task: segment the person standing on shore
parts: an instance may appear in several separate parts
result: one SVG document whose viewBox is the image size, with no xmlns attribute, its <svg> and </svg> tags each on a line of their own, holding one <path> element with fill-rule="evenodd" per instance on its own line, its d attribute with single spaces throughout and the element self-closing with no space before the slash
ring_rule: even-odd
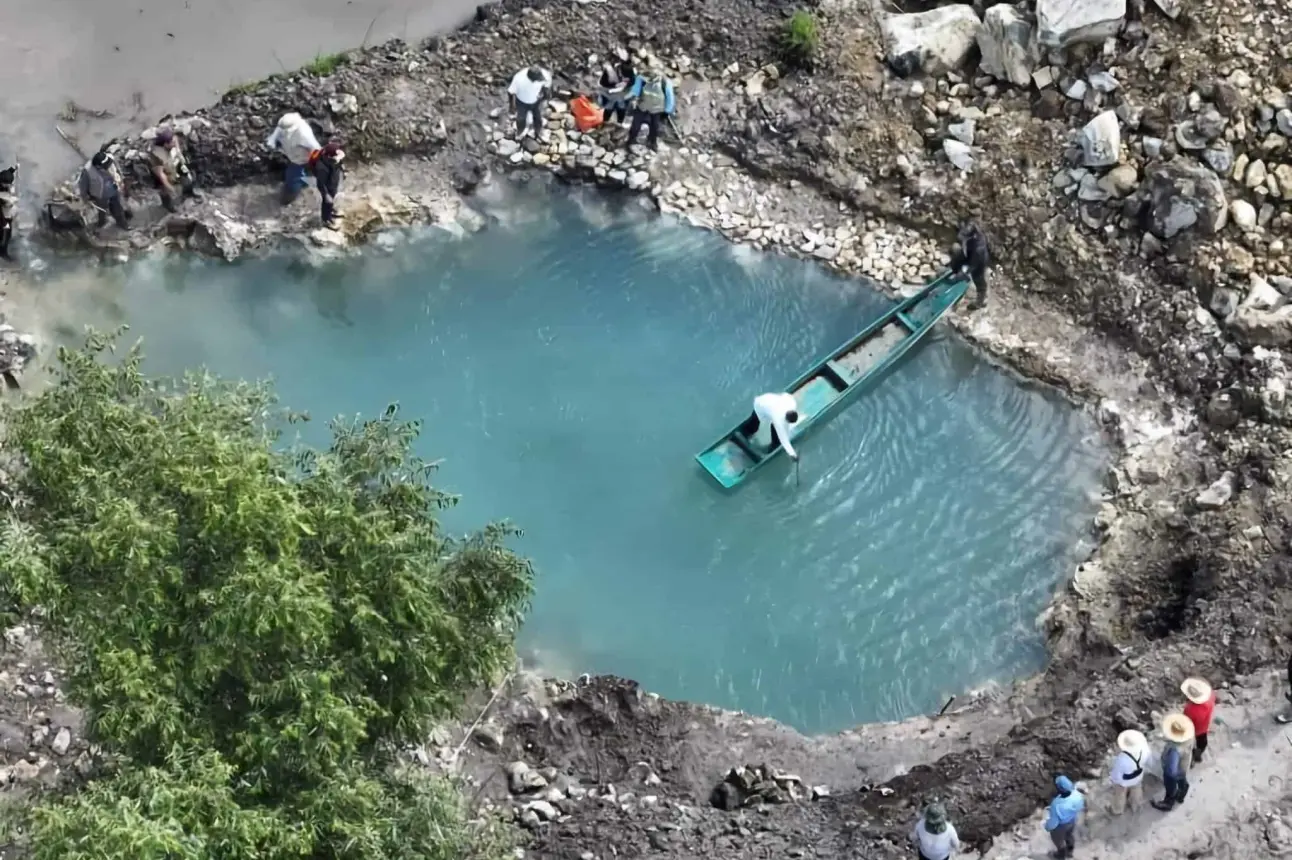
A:
<svg viewBox="0 0 1292 860">
<path fill-rule="evenodd" d="M 910 840 L 917 845 L 918 860 L 947 860 L 959 851 L 961 846 L 955 828 L 947 819 L 945 808 L 939 802 L 928 805 L 911 832 Z"/>
<path fill-rule="evenodd" d="M 12 261 L 10 249 L 10 244 L 13 234 L 17 215 L 18 199 L 16 191 L 16 174 L 19 166 L 16 164 L 0 172 L 0 258 Z"/>
<path fill-rule="evenodd" d="M 1147 739 L 1140 731 L 1128 730 L 1120 733 L 1117 739 L 1118 754 L 1115 758 L 1110 769 L 1109 780 L 1113 787 L 1113 792 L 1110 813 L 1115 816 L 1123 814 L 1128 807 L 1134 812 L 1143 802 L 1143 773 L 1149 757 L 1149 745 Z"/>
<path fill-rule="evenodd" d="M 312 157 L 311 164 L 321 198 L 321 219 L 324 227 L 335 229 L 336 210 L 335 206 L 336 198 L 339 193 L 344 172 L 342 162 L 345 156 L 338 142 L 331 141 Z"/>
<path fill-rule="evenodd" d="M 636 75 L 630 59 L 622 59 L 616 64 L 605 62 L 600 80 L 601 92 L 599 96 L 600 105 L 603 109 L 605 122 L 610 122 L 612 117 L 616 117 L 615 121 L 621 124 L 625 121 L 628 111 L 628 89 L 635 81 Z"/>
<path fill-rule="evenodd" d="M 109 214 L 121 229 L 128 230 L 133 213 L 125 207 L 122 200 L 124 181 L 112 155 L 100 149 L 83 167 L 78 179 L 78 190 L 82 198 L 91 203 L 98 212 L 97 226 L 101 228 L 106 225 Z"/>
<path fill-rule="evenodd" d="M 173 131 L 169 128 L 162 128 L 156 133 L 148 157 L 153 176 L 159 187 L 162 204 L 166 210 L 173 213 L 177 208 L 177 199 L 180 195 L 198 198 L 194 185 L 194 178 L 185 156 Z"/>
<path fill-rule="evenodd" d="M 657 150 L 660 127 L 666 117 L 672 115 L 675 109 L 675 94 L 673 84 L 662 72 L 658 60 L 652 60 L 644 73 L 637 76 L 626 97 L 635 101 L 627 145 L 631 146 L 635 143 L 642 127 L 646 126 L 648 130 L 648 146 L 653 150 Z"/>
<path fill-rule="evenodd" d="M 282 116 L 266 143 L 269 149 L 283 152 L 289 163 L 284 172 L 281 200 L 284 205 L 290 204 L 308 184 L 308 170 L 312 157 L 321 147 L 310 124 L 299 113 L 289 112 Z"/>
<path fill-rule="evenodd" d="M 1194 727 L 1194 745 L 1192 753 L 1192 762 L 1201 762 L 1207 747 L 1209 730 L 1212 720 L 1216 703 L 1216 694 L 1207 681 L 1199 678 L 1189 678 L 1182 683 L 1181 690 L 1187 701 L 1182 711 Z"/>
<path fill-rule="evenodd" d="M 1067 776 L 1060 774 L 1055 779 L 1057 793 L 1049 805 L 1044 826 L 1056 848 L 1055 857 L 1059 860 L 1072 857 L 1075 849 L 1075 828 L 1081 813 L 1085 807 L 1085 797 Z"/>
<path fill-rule="evenodd" d="M 1193 757 L 1189 748 L 1194 735 L 1193 723 L 1183 713 L 1172 713 L 1164 718 L 1162 729 L 1166 742 L 1162 757 L 1162 770 L 1165 793 L 1164 799 L 1160 801 L 1153 801 L 1153 806 L 1162 811 L 1169 811 L 1185 800 L 1189 789 L 1188 772 Z"/>
<path fill-rule="evenodd" d="M 531 118 L 535 136 L 544 140 L 543 123 L 543 108 L 552 88 L 552 78 L 549 72 L 537 66 L 531 66 L 516 73 L 510 83 L 507 91 L 510 105 L 516 120 L 516 135 L 518 140 L 526 134 L 528 125 Z"/>
<path fill-rule="evenodd" d="M 990 249 L 985 235 L 975 222 L 965 222 L 958 232 L 958 247 L 952 252 L 950 267 L 953 271 L 962 275 L 968 274 L 976 287 L 976 295 L 970 309 L 979 309 L 985 306 L 988 292 L 987 270 L 991 263 Z"/>
</svg>

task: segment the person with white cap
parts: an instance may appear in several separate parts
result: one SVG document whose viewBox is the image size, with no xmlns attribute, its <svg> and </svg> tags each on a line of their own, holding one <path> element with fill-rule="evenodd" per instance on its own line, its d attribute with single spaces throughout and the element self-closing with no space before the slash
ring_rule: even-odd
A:
<svg viewBox="0 0 1292 860">
<path fill-rule="evenodd" d="M 1162 770 L 1165 793 L 1164 799 L 1160 801 L 1153 801 L 1153 807 L 1163 811 L 1170 811 L 1176 805 L 1183 802 L 1189 790 L 1187 775 L 1192 759 L 1189 746 L 1194 736 L 1193 723 L 1183 713 L 1171 713 L 1163 719 L 1162 730 L 1166 743 L 1162 756 Z"/>
<path fill-rule="evenodd" d="M 1113 787 L 1113 792 L 1110 812 L 1115 816 L 1123 814 L 1128 806 L 1134 812 L 1143 802 L 1143 780 L 1144 770 L 1148 763 L 1150 749 L 1148 741 L 1144 734 L 1135 730 L 1128 730 L 1120 733 L 1117 739 L 1118 754 L 1114 759 L 1110 769 L 1109 780 Z"/>
<path fill-rule="evenodd" d="M 790 441 L 790 427 L 800 419 L 795 398 L 790 393 L 764 393 L 756 397 L 753 404 L 753 415 L 739 428 L 753 442 L 756 434 L 761 434 L 763 427 L 770 428 L 770 440 L 758 439 L 757 442 L 770 450 L 775 448 L 779 443 L 792 460 L 798 460 L 798 455 Z"/>
<path fill-rule="evenodd" d="M 1216 696 L 1208 681 L 1194 677 L 1185 680 L 1180 687 L 1187 701 L 1182 711 L 1193 725 L 1195 738 L 1192 758 L 1194 762 L 1200 762 L 1207 747 L 1208 734 L 1216 702 Z"/>
</svg>

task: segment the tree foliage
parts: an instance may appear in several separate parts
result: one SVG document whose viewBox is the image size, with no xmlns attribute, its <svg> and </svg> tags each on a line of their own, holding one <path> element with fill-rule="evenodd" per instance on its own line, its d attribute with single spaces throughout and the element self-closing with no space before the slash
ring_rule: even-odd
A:
<svg viewBox="0 0 1292 860">
<path fill-rule="evenodd" d="M 61 350 L 53 385 L 8 416 L 8 446 L 22 456 L 17 495 L 24 500 L 0 536 L 19 603 L 40 608 L 66 659 L 69 697 L 86 709 L 88 736 L 121 761 L 114 771 L 77 795 L 47 800 L 32 821 L 32 849 L 37 857 L 451 858 L 467 856 L 461 809 L 452 792 L 393 766 L 394 751 L 422 739 L 429 720 L 453 713 L 466 692 L 485 683 L 510 661 L 513 636 L 531 592 L 531 568 L 505 546 L 513 531 L 497 524 L 463 540 L 444 534 L 434 515 L 455 500 L 430 485 L 431 467 L 410 450 L 421 426 L 399 420 L 393 406 L 379 419 L 334 422 L 326 451 L 282 446 L 275 400 L 269 387 L 226 383 L 203 374 L 166 382 L 145 377 L 138 348 L 110 361 L 115 338 L 92 334 L 84 350 Z"/>
</svg>

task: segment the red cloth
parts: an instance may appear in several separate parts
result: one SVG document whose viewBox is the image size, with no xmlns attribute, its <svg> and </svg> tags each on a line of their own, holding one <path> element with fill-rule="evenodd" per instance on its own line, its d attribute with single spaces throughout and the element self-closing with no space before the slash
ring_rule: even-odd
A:
<svg viewBox="0 0 1292 860">
<path fill-rule="evenodd" d="M 1216 696 L 1214 690 L 1207 701 L 1201 704 L 1196 704 L 1192 702 L 1187 702 L 1183 710 L 1184 715 L 1192 722 L 1196 734 L 1204 734 L 1208 732 L 1211 723 L 1216 702 Z"/>
</svg>

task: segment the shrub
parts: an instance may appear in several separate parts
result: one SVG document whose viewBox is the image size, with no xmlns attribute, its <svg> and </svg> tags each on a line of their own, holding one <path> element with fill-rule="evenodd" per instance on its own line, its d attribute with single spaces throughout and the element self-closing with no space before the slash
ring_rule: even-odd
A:
<svg viewBox="0 0 1292 860">
<path fill-rule="evenodd" d="M 429 720 L 453 714 L 467 692 L 487 683 L 512 661 L 512 640 L 531 593 L 532 568 L 505 545 L 513 530 L 498 524 L 462 540 L 441 531 L 434 513 L 455 501 L 430 485 L 431 466 L 410 452 L 420 425 L 399 420 L 393 405 L 378 420 L 334 422 L 328 449 L 284 448 L 270 422 L 279 414 L 268 386 L 225 383 L 204 374 L 168 382 L 145 377 L 137 347 L 115 362 L 103 360 L 115 338 L 92 334 L 83 350 L 61 350 L 54 385 L 7 415 L 9 445 L 25 460 L 16 487 L 27 503 L 12 512 L 0 536 L 12 590 L 23 606 L 43 608 L 45 629 L 67 662 L 69 697 L 86 710 L 87 735 L 117 764 L 82 793 L 46 798 L 32 813 L 29 848 L 36 858 L 347 858 L 466 858 L 475 838 L 454 791 L 395 770 L 392 751 L 423 738 Z"/>
<path fill-rule="evenodd" d="M 303 67 L 303 71 L 318 77 L 326 77 L 332 74 L 341 66 L 348 62 L 348 56 L 344 53 L 324 54 L 320 52 L 308 63 Z"/>
<path fill-rule="evenodd" d="M 785 23 L 781 39 L 781 51 L 784 61 L 792 67 L 810 70 L 814 64 L 819 45 L 819 33 L 817 19 L 810 11 L 799 9 Z"/>
</svg>

